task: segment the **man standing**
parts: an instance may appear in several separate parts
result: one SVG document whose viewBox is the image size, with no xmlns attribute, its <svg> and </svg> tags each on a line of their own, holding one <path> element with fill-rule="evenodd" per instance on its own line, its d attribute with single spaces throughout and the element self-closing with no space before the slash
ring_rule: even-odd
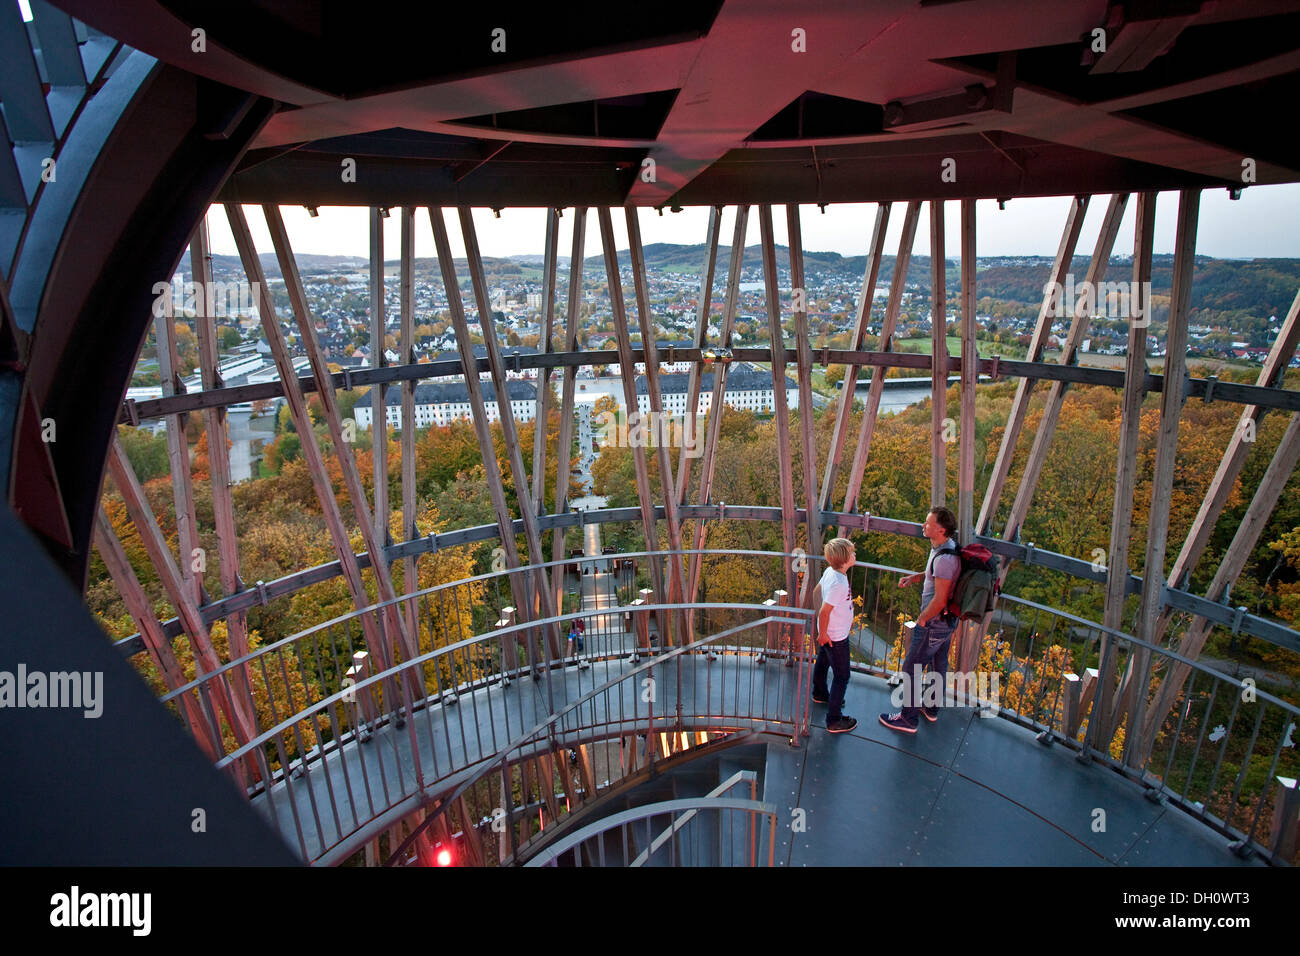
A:
<svg viewBox="0 0 1300 956">
<path fill-rule="evenodd" d="M 942 689 L 946 677 L 951 639 L 956 621 L 947 611 L 948 599 L 962 568 L 955 538 L 957 524 L 954 514 L 945 507 L 935 507 L 927 515 L 921 530 L 932 546 L 924 572 L 901 577 L 899 587 L 908 587 L 920 579 L 924 581 L 921 600 L 921 610 L 916 619 L 909 650 L 901 669 L 907 692 L 904 696 L 906 704 L 900 712 L 880 715 L 879 720 L 886 727 L 904 733 L 916 733 L 920 714 L 932 722 L 938 719 L 938 708 L 921 706 L 921 669 L 928 664 Z"/>
<path fill-rule="evenodd" d="M 856 556 L 852 542 L 844 538 L 836 538 L 826 543 L 823 550 L 828 566 L 815 590 L 822 601 L 818 615 L 818 654 L 812 677 L 812 701 L 828 704 L 826 727 L 832 734 L 852 731 L 857 725 L 857 719 L 841 713 L 848 682 L 850 661 L 849 635 L 853 621 L 852 598 L 846 572 L 855 564 Z M 827 688 L 827 670 L 834 674 L 828 694 Z"/>
</svg>

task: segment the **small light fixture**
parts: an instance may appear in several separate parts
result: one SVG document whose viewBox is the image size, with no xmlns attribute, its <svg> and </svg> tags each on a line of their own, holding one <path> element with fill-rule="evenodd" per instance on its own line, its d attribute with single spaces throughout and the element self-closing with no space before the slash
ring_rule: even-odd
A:
<svg viewBox="0 0 1300 956">
<path fill-rule="evenodd" d="M 1009 200 L 1009 198 L 1001 197 L 997 199 L 997 201 L 999 210 L 1005 210 L 1006 204 Z"/>
<path fill-rule="evenodd" d="M 381 218 L 387 219 L 390 215 L 390 211 L 388 207 L 380 207 L 379 212 Z"/>
<path fill-rule="evenodd" d="M 314 206 L 306 206 L 305 208 L 310 218 L 317 218 L 319 214 L 318 207 Z"/>
<path fill-rule="evenodd" d="M 495 218 L 500 219 L 501 217 L 501 209 L 494 206 L 492 210 Z"/>
<path fill-rule="evenodd" d="M 1242 188 L 1239 187 L 1235 188 L 1229 188 L 1228 191 L 1230 200 L 1235 201 L 1240 200 L 1242 193 Z"/>
</svg>

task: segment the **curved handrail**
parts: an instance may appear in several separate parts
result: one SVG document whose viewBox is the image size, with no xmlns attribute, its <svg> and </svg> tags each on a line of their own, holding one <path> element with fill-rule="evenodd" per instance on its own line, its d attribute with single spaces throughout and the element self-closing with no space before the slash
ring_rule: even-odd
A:
<svg viewBox="0 0 1300 956">
<path fill-rule="evenodd" d="M 700 797 L 675 799 L 625 810 L 597 821 L 557 841 L 555 845 L 547 848 L 523 865 L 527 867 L 540 867 L 550 865 L 561 855 L 584 841 L 614 828 L 653 816 L 714 809 L 760 813 L 768 817 L 771 826 L 770 839 L 774 839 L 776 808 L 774 804 L 762 801 L 719 797 Z M 634 861 L 628 866 L 640 866 L 640 862 Z M 659 846 L 654 846 L 649 852 L 653 852 Z"/>
</svg>

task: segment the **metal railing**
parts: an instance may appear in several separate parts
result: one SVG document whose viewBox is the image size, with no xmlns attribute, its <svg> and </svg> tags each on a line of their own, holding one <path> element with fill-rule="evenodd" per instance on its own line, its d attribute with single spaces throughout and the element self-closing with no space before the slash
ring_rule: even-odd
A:
<svg viewBox="0 0 1300 956">
<path fill-rule="evenodd" d="M 398 848 L 461 836 L 482 862 L 511 861 L 536 848 L 540 831 L 652 763 L 743 729 L 799 736 L 803 732 L 812 646 L 805 634 L 812 611 L 791 608 L 781 588 L 790 556 L 769 551 L 683 551 L 733 571 L 741 561 L 747 569 L 726 582 L 744 602 L 644 603 L 638 575 L 669 551 L 551 561 L 563 594 L 574 594 L 582 606 L 551 618 L 514 623 L 507 601 L 537 569 L 526 567 L 450 582 L 396 599 L 419 634 L 419 655 L 378 667 L 359 626 L 365 614 L 378 619 L 386 603 L 341 616 L 246 655 L 162 698 L 174 707 L 187 694 L 200 706 L 218 684 L 255 704 L 258 735 L 239 746 L 211 717 L 206 731 L 226 755 L 219 763 L 245 785 L 251 799 L 312 862 L 339 863 L 368 843 L 367 860 L 398 859 Z M 991 702 L 1000 715 L 1129 776 L 1233 840 L 1237 849 L 1281 861 L 1294 834 L 1295 796 L 1278 778 L 1300 776 L 1292 735 L 1300 713 L 1295 706 L 1211 668 L 1073 615 L 1005 594 L 982 643 L 979 672 L 997 680 Z M 906 651 L 901 621 L 918 611 L 919 589 L 897 589 L 898 568 L 860 563 L 849 573 L 857 611 L 851 636 L 856 670 L 890 679 Z M 1186 667 L 1190 676 L 1146 752 L 1127 731 L 1132 708 L 1147 695 L 1120 694 L 1119 687 L 1142 687 L 1174 666 Z M 588 624 L 581 649 L 567 647 L 568 624 L 582 617 Z M 1149 671 L 1118 684 L 1130 661 Z M 656 708 L 640 697 L 653 686 Z M 1124 698 L 1129 710 L 1113 711 L 1114 700 Z M 809 574 L 822 560 L 808 555 Z M 709 635 L 682 646 L 691 633 Z"/>
<path fill-rule="evenodd" d="M 667 801 L 630 809 L 593 823 L 562 839 L 523 865 L 530 867 L 587 866 L 775 866 L 776 806 L 768 802 L 710 796 Z M 762 857 L 755 849 L 764 847 Z"/>
</svg>

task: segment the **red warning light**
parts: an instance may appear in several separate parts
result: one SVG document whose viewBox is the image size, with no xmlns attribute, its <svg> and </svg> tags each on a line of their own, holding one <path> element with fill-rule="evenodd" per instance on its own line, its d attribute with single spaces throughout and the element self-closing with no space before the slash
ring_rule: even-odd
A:
<svg viewBox="0 0 1300 956">
<path fill-rule="evenodd" d="M 452 853 L 447 849 L 444 848 L 437 851 L 435 859 L 438 866 L 449 866 L 452 862 Z"/>
</svg>

